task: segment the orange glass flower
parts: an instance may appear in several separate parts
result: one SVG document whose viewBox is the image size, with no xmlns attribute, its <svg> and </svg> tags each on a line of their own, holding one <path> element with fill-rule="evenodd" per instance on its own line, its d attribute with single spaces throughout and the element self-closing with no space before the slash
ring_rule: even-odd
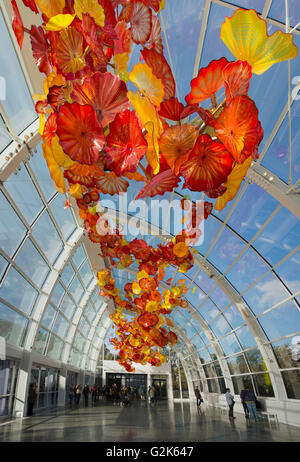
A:
<svg viewBox="0 0 300 462">
<path fill-rule="evenodd" d="M 227 66 L 228 62 L 226 58 L 222 58 L 220 59 L 211 61 L 209 65 L 205 68 L 200 69 L 198 76 L 191 81 L 191 92 L 187 95 L 185 99 L 188 104 L 197 104 L 209 98 L 219 90 L 224 84 L 222 72 L 225 67 Z"/>
<path fill-rule="evenodd" d="M 178 175 L 181 166 L 188 158 L 191 152 L 194 147 L 197 137 L 197 132 L 193 126 L 188 124 L 185 124 L 181 126 L 172 126 L 166 129 L 160 138 L 159 143 L 160 151 L 168 163 L 170 167 L 176 176 Z"/>
<path fill-rule="evenodd" d="M 65 103 L 60 109 L 60 111 L 57 117 L 57 133 L 59 137 L 60 143 L 65 152 L 74 160 L 80 163 L 89 165 L 97 161 L 100 153 L 105 143 L 105 139 L 102 128 L 97 119 L 96 114 L 92 107 L 88 105 L 82 106 L 77 103 Z"/>
<path fill-rule="evenodd" d="M 226 179 L 231 170 L 234 159 L 222 143 L 212 140 L 209 135 L 200 135 L 197 140 L 195 145 L 187 161 L 181 166 L 180 173 L 185 179 L 184 187 L 186 187 L 193 191 L 202 191 L 213 190 L 221 185 Z"/>
<path fill-rule="evenodd" d="M 215 125 L 215 131 L 216 135 L 226 148 L 232 155 L 237 162 L 241 163 L 250 155 L 257 145 L 260 134 L 258 122 L 258 111 L 254 102 L 247 96 L 236 96 L 227 107 L 223 111 L 218 118 Z"/>
</svg>

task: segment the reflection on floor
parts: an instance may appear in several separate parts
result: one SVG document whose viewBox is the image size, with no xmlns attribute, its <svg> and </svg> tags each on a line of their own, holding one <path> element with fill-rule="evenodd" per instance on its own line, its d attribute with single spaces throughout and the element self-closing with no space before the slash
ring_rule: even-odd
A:
<svg viewBox="0 0 300 462">
<path fill-rule="evenodd" d="M 144 403 L 134 402 L 130 407 L 114 406 L 110 403 L 100 401 L 87 407 L 81 405 L 67 409 L 47 412 L 0 426 L 0 441 L 7 442 L 16 442 L 20 441 L 33 442 L 53 442 L 58 441 L 73 442 L 166 442 L 170 441 L 197 442 L 256 442 L 260 441 L 277 442 L 293 442 L 300 441 L 300 428 L 283 424 L 270 424 L 266 422 L 250 423 L 242 414 L 236 414 L 236 419 L 231 421 L 217 409 L 207 405 L 202 405 L 201 411 L 197 411 L 196 404 L 191 402 L 160 402 L 154 407 Z"/>
</svg>

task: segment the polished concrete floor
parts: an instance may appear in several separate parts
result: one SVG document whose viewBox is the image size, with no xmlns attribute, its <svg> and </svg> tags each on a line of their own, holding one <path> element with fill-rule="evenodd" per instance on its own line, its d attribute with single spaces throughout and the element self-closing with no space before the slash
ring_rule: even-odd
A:
<svg viewBox="0 0 300 462">
<path fill-rule="evenodd" d="M 23 419 L 0 425 L 0 442 L 7 442 L 151 442 L 293 442 L 300 442 L 300 428 L 283 424 L 273 424 L 265 422 L 251 423 L 241 414 L 236 414 L 236 419 L 231 422 L 226 414 L 222 414 L 220 410 L 204 404 L 199 412 L 194 402 L 160 402 L 154 407 L 144 403 L 135 402 L 129 407 L 115 406 L 110 403 L 99 401 L 94 406 L 90 403 L 87 408 L 81 404 L 76 407 L 62 409 L 56 409 Z"/>
</svg>

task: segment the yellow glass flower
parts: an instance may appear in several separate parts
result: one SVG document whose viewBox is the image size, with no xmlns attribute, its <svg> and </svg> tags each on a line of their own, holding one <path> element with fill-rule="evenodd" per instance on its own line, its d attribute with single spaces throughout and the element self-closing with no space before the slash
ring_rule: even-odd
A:
<svg viewBox="0 0 300 462">
<path fill-rule="evenodd" d="M 137 273 L 137 277 L 138 283 L 141 279 L 148 278 L 149 278 L 149 274 L 144 270 L 141 271 Z"/>
<path fill-rule="evenodd" d="M 114 55 L 114 59 L 115 73 L 119 75 L 120 79 L 127 83 L 129 76 L 127 69 L 129 58 L 129 54 L 125 52 L 123 53 Z"/>
<path fill-rule="evenodd" d="M 228 202 L 234 198 L 236 194 L 240 187 L 242 181 L 246 175 L 247 172 L 253 159 L 249 156 L 242 164 L 236 164 L 231 172 L 228 177 L 224 185 L 227 188 L 224 194 L 218 197 L 215 205 L 215 209 L 221 211 L 225 207 Z"/>
<path fill-rule="evenodd" d="M 132 286 L 132 292 L 137 295 L 141 292 L 141 289 L 139 285 L 136 281 L 133 281 Z"/>
<path fill-rule="evenodd" d="M 48 31 L 59 31 L 63 29 L 68 27 L 73 21 L 75 16 L 74 15 L 66 14 L 58 14 L 58 15 L 51 17 L 47 24 L 45 25 L 45 29 Z"/>
<path fill-rule="evenodd" d="M 138 92 L 134 93 L 128 90 L 127 96 L 136 112 L 138 117 L 141 124 L 147 131 L 145 137 L 148 144 L 148 149 L 146 155 L 147 161 L 152 168 L 155 175 L 159 172 L 159 146 L 158 139 L 161 135 L 163 131 L 162 123 L 157 113 L 155 108 L 148 99 L 142 96 Z"/>
<path fill-rule="evenodd" d="M 53 153 L 50 145 L 46 143 L 43 143 L 42 147 L 43 153 L 43 155 L 47 163 L 48 168 L 52 179 L 53 179 L 55 186 L 58 192 L 65 194 L 66 191 L 63 174 L 53 155 Z"/>
<path fill-rule="evenodd" d="M 146 311 L 151 313 L 152 312 L 160 311 L 159 310 L 160 308 L 157 302 L 155 301 L 151 301 L 147 303 L 145 309 Z"/>
<path fill-rule="evenodd" d="M 80 198 L 82 196 L 83 192 L 82 187 L 79 183 L 75 183 L 70 186 L 70 195 L 74 198 Z"/>
<path fill-rule="evenodd" d="M 64 152 L 60 144 L 59 143 L 59 139 L 57 135 L 55 135 L 52 140 L 52 144 L 51 145 L 53 156 L 55 160 L 60 167 L 67 168 L 71 167 L 75 162 L 67 155 Z"/>
<path fill-rule="evenodd" d="M 75 0 L 74 5 L 75 14 L 79 17 L 80 20 L 82 20 L 82 14 L 87 13 L 92 17 L 93 17 L 97 25 L 98 25 L 103 28 L 105 21 L 105 16 L 103 7 L 98 3 L 98 0 Z"/>
<path fill-rule="evenodd" d="M 224 43 L 238 60 L 246 61 L 251 65 L 253 74 L 262 74 L 275 63 L 291 59 L 297 56 L 298 51 L 293 42 L 293 35 L 284 33 L 281 31 L 277 31 L 270 36 L 267 33 L 267 26 L 265 21 L 259 17 L 255 10 L 250 10 L 238 9 L 231 18 L 226 18 L 225 22 L 222 24 L 220 36 Z"/>
<path fill-rule="evenodd" d="M 164 95 L 164 86 L 160 78 L 159 80 L 153 73 L 151 68 L 145 63 L 137 63 L 133 68 L 129 75 L 129 79 L 140 91 L 144 96 L 148 97 L 151 102 L 156 106 L 160 106 Z"/>
<path fill-rule="evenodd" d="M 65 0 L 35 0 L 36 3 L 44 15 L 45 14 L 48 18 L 52 18 L 52 17 L 63 13 L 63 10 L 65 6 Z"/>
</svg>

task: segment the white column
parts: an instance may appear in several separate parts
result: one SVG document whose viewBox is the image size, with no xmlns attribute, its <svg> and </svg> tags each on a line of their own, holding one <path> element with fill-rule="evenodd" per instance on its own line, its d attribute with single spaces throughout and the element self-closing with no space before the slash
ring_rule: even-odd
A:
<svg viewBox="0 0 300 462">
<path fill-rule="evenodd" d="M 32 363 L 32 356 L 31 351 L 23 350 L 17 382 L 16 387 L 15 397 L 15 401 L 13 413 L 14 416 L 22 418 L 22 417 L 26 416 L 27 408 L 27 399 L 29 386 L 30 382 L 30 378 Z"/>
<path fill-rule="evenodd" d="M 66 394 L 66 389 L 67 373 L 67 369 L 66 365 L 62 365 L 60 369 L 59 385 L 58 394 L 58 398 L 57 405 L 60 406 L 65 406 Z"/>
</svg>

